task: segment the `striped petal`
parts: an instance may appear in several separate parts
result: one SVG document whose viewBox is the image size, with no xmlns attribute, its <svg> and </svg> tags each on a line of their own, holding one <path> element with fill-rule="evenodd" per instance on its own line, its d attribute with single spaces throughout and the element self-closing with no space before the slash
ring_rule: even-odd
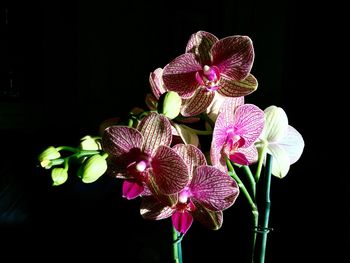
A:
<svg viewBox="0 0 350 263">
<path fill-rule="evenodd" d="M 213 101 L 215 94 L 214 92 L 207 91 L 206 89 L 202 88 L 198 88 L 192 97 L 188 99 L 183 99 L 181 110 L 181 114 L 186 117 L 193 116 L 197 115 L 205 111 L 211 103 Z"/>
<path fill-rule="evenodd" d="M 256 147 L 254 144 L 246 148 L 244 148 L 242 147 L 238 149 L 238 152 L 242 153 L 245 156 L 249 163 L 250 164 L 256 163 L 258 159 L 258 152 Z"/>
<path fill-rule="evenodd" d="M 213 64 L 219 68 L 221 75 L 228 79 L 235 80 L 241 80 L 246 78 L 250 72 L 253 64 L 254 58 L 254 51 L 252 42 L 250 38 L 246 36 L 231 36 L 222 39 L 215 43 L 212 48 Z"/>
<path fill-rule="evenodd" d="M 186 53 L 176 58 L 165 67 L 163 71 L 163 81 L 165 86 L 168 90 L 177 92 L 182 98 L 188 98 L 192 96 L 199 85 L 197 81 L 195 76 L 197 71 L 201 70 L 202 66 L 196 61 L 194 54 L 190 53 Z"/>
<path fill-rule="evenodd" d="M 131 149 L 136 148 L 141 148 L 143 140 L 141 133 L 135 129 L 123 126 L 113 126 L 106 128 L 102 138 L 102 149 L 107 153 L 112 156 L 116 158 L 124 154 L 128 153 Z"/>
<path fill-rule="evenodd" d="M 187 145 L 183 144 L 176 144 L 172 149 L 183 159 L 189 170 L 190 179 L 192 176 L 193 172 L 196 167 L 207 164 L 204 154 L 196 147 L 190 144 Z"/>
<path fill-rule="evenodd" d="M 224 76 L 221 77 L 220 82 L 220 89 L 218 89 L 218 93 L 219 93 L 224 96 L 231 97 L 237 97 L 244 96 L 248 95 L 253 92 L 257 89 L 258 85 L 257 79 L 251 74 L 249 74 L 245 79 L 241 80 L 233 80 L 228 78 Z"/>
<path fill-rule="evenodd" d="M 154 220 L 159 220 L 167 218 L 171 216 L 176 210 L 173 209 L 167 206 L 165 206 L 156 199 L 155 197 L 151 196 L 146 196 L 148 197 L 143 197 L 142 200 L 141 204 L 140 211 L 141 216 L 145 219 Z"/>
<path fill-rule="evenodd" d="M 264 112 L 256 106 L 252 104 L 244 104 L 236 109 L 235 116 L 235 134 L 242 136 L 245 140 L 245 145 L 242 147 L 248 147 L 256 141 L 260 135 L 264 127 Z"/>
<path fill-rule="evenodd" d="M 199 31 L 196 33 L 192 34 L 187 44 L 186 51 L 186 52 L 190 52 L 195 54 L 199 62 L 203 65 L 210 65 L 212 60 L 211 53 L 211 49 L 214 44 L 218 41 L 218 38 L 212 34 L 208 32 L 203 31 Z"/>
<path fill-rule="evenodd" d="M 138 127 L 138 129 L 143 136 L 144 140 L 143 149 L 145 152 L 153 154 L 157 149 L 160 145 L 170 146 L 172 137 L 171 126 L 170 121 L 164 116 L 156 113 L 152 113 L 142 119 Z"/>
<path fill-rule="evenodd" d="M 166 92 L 166 90 L 164 86 L 162 78 L 163 70 L 162 68 L 157 68 L 156 70 L 150 73 L 149 80 L 152 92 L 157 99 L 164 93 Z"/>
<path fill-rule="evenodd" d="M 233 130 L 234 128 L 234 124 L 233 126 L 234 119 L 230 119 L 234 117 L 234 116 L 229 113 L 231 112 L 222 111 L 218 116 L 215 125 L 213 133 L 213 137 L 211 145 L 210 153 L 211 161 L 212 165 L 215 166 L 222 171 L 227 171 L 226 167 L 226 163 L 221 159 L 223 158 L 221 153 L 223 146 L 226 141 L 227 137 L 227 130 L 231 129 Z"/>
<path fill-rule="evenodd" d="M 189 186 L 190 190 L 193 195 L 192 198 L 198 202 L 206 208 L 213 211 L 217 211 L 226 209 L 232 205 L 235 201 L 239 193 L 239 189 L 236 182 L 227 174 L 213 167 L 209 166 L 199 166 L 195 171 L 191 182 Z"/>
<path fill-rule="evenodd" d="M 194 202 L 196 209 L 193 211 L 191 213 L 194 219 L 201 223 L 204 226 L 209 229 L 213 230 L 217 230 L 221 228 L 223 221 L 223 212 L 221 211 L 211 211 L 207 209 L 199 203 L 198 202 Z"/>
<path fill-rule="evenodd" d="M 159 188 L 159 193 L 167 195 L 177 193 L 181 191 L 187 184 L 189 180 L 189 175 L 187 166 L 179 155 L 172 149 L 166 146 L 160 146 L 157 151 L 151 162 L 153 177 L 155 183 Z"/>
</svg>

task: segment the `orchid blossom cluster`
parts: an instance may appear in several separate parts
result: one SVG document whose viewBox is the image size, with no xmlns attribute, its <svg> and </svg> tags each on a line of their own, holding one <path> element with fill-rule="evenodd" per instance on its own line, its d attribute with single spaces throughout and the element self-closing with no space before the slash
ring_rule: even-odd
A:
<svg viewBox="0 0 350 263">
<path fill-rule="evenodd" d="M 132 110 L 127 120 L 119 122 L 105 121 L 102 125 L 102 138 L 84 137 L 79 147 L 50 147 L 39 156 L 42 167 L 49 169 L 54 167 L 51 173 L 55 186 L 67 180 L 69 163 L 73 160 L 80 160 L 79 176 L 87 183 L 95 181 L 104 173 L 123 180 L 122 195 L 127 199 L 142 198 L 140 213 L 146 219 L 159 220 L 171 217 L 173 225 L 178 233 L 186 234 L 194 219 L 210 229 L 219 229 L 223 222 L 223 211 L 233 205 L 241 191 L 251 204 L 253 213 L 257 214 L 256 189 L 262 167 L 266 161 L 266 154 L 272 155 L 272 174 L 282 179 L 288 172 L 290 165 L 296 162 L 302 154 L 304 142 L 299 132 L 288 124 L 288 118 L 282 108 L 271 106 L 263 111 L 255 105 L 246 103 L 244 98 L 258 88 L 258 82 L 251 72 L 254 59 L 254 49 L 251 39 L 246 36 L 231 36 L 221 39 L 208 32 L 200 31 L 191 35 L 183 54 L 175 58 L 163 68 L 157 68 L 149 77 L 151 93 L 147 94 L 145 101 L 149 109 L 145 110 L 138 108 Z M 251 191 L 246 187 L 235 171 L 235 166 L 242 169 L 247 173 L 251 186 Z M 62 158 L 60 151 L 69 150 L 72 154 Z M 255 176 L 250 169 L 253 165 L 256 169 Z M 255 227 L 257 227 L 257 217 L 255 217 Z"/>
</svg>

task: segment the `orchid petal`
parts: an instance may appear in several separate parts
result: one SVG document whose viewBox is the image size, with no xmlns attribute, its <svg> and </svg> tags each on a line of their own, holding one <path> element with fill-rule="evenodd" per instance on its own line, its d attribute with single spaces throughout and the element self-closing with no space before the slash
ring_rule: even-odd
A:
<svg viewBox="0 0 350 263">
<path fill-rule="evenodd" d="M 288 130 L 286 136 L 282 138 L 279 142 L 279 145 L 284 148 L 287 152 L 290 160 L 290 164 L 292 164 L 296 162 L 300 157 L 303 151 L 304 147 L 305 144 L 302 136 L 296 129 L 289 125 Z"/>
<path fill-rule="evenodd" d="M 159 220 L 167 218 L 171 216 L 176 210 L 164 205 L 158 201 L 155 197 L 151 196 L 146 196 L 148 197 L 143 197 L 142 200 L 140 209 L 140 213 L 144 219 L 155 220 Z"/>
<path fill-rule="evenodd" d="M 123 126 L 112 126 L 105 129 L 102 140 L 102 147 L 105 152 L 114 157 L 118 157 L 129 152 L 132 148 L 141 148 L 143 140 L 141 133 L 135 129 Z"/>
<path fill-rule="evenodd" d="M 140 184 L 136 182 L 129 180 L 124 180 L 122 188 L 122 196 L 127 199 L 130 200 L 135 198 L 141 195 L 144 189 L 144 187 Z"/>
<path fill-rule="evenodd" d="M 159 192 L 163 194 L 174 194 L 179 192 L 188 184 L 189 178 L 188 170 L 187 166 L 179 155 L 172 149 L 166 146 L 159 146 L 156 153 L 152 160 L 151 164 L 153 171 L 153 175 L 156 185 L 159 186 Z"/>
<path fill-rule="evenodd" d="M 182 141 L 186 144 L 191 144 L 198 147 L 199 145 L 199 139 L 197 134 L 196 134 L 192 131 L 188 129 L 186 125 L 178 124 L 174 123 L 173 125 L 176 130 L 177 135 L 181 137 Z"/>
<path fill-rule="evenodd" d="M 237 150 L 237 151 L 241 153 L 245 156 L 249 163 L 249 165 L 257 162 L 258 160 L 258 153 L 257 149 L 255 145 L 252 145 L 246 148 L 242 147 Z"/>
<path fill-rule="evenodd" d="M 245 79 L 241 80 L 233 80 L 228 78 L 224 76 L 220 79 L 220 87 L 221 87 L 218 91 L 218 93 L 222 94 L 223 96 L 232 97 L 239 97 L 248 95 L 253 92 L 257 89 L 258 85 L 257 79 L 251 74 L 249 74 Z"/>
<path fill-rule="evenodd" d="M 227 174 L 213 167 L 209 166 L 199 166 L 195 171 L 193 175 L 192 180 L 189 186 L 192 194 L 192 198 L 203 205 L 206 208 L 213 211 L 217 211 L 226 209 L 232 205 L 235 201 L 239 193 L 239 189 L 236 182 Z"/>
<path fill-rule="evenodd" d="M 264 110 L 265 116 L 265 127 L 261 137 L 269 142 L 277 142 L 281 140 L 286 134 L 288 130 L 288 120 L 287 116 L 285 112 L 282 108 L 274 106 L 270 106 Z"/>
<path fill-rule="evenodd" d="M 213 230 L 217 230 L 221 228 L 223 221 L 223 212 L 221 211 L 211 211 L 207 209 L 199 203 L 198 202 L 194 202 L 196 209 L 193 211 L 191 213 L 194 219 L 201 223 L 201 224 L 209 229 Z"/>
<path fill-rule="evenodd" d="M 192 97 L 188 99 L 183 99 L 183 101 L 181 109 L 181 114 L 186 117 L 197 115 L 205 111 L 209 105 L 210 105 L 214 98 L 215 94 L 216 93 L 208 91 L 204 88 L 198 88 Z"/>
<path fill-rule="evenodd" d="M 217 92 L 214 92 L 214 98 L 210 105 L 207 107 L 206 112 L 208 116 L 211 120 L 215 122 L 220 111 L 222 107 L 222 106 L 228 98 L 221 95 Z"/>
<path fill-rule="evenodd" d="M 282 178 L 286 176 L 289 170 L 290 166 L 290 160 L 287 151 L 283 148 L 277 144 L 269 144 L 267 149 L 267 153 L 271 154 L 273 158 L 272 159 L 272 174 L 278 178 Z"/>
<path fill-rule="evenodd" d="M 171 130 L 171 125 L 169 121 L 165 116 L 156 113 L 152 113 L 142 119 L 137 129 L 142 133 L 144 139 L 143 150 L 152 154 L 160 145 L 170 146 L 171 142 L 172 135 Z"/>
<path fill-rule="evenodd" d="M 158 99 L 162 94 L 166 92 L 166 90 L 164 86 L 162 78 L 163 70 L 162 68 L 157 68 L 155 71 L 150 73 L 149 80 L 152 92 L 153 92 L 154 96 Z"/>
<path fill-rule="evenodd" d="M 205 157 L 201 150 L 194 146 L 189 144 L 188 145 L 180 144 L 176 144 L 172 149 L 183 159 L 189 170 L 190 179 L 190 181 L 194 170 L 198 166 L 207 164 Z"/>
<path fill-rule="evenodd" d="M 187 232 L 191 225 L 193 221 L 193 218 L 191 214 L 186 211 L 176 211 L 172 216 L 172 223 L 175 228 L 177 231 L 177 232 L 185 234 Z"/>
<path fill-rule="evenodd" d="M 188 52 L 194 53 L 199 62 L 203 65 L 207 65 L 211 64 L 212 57 L 210 51 L 212 47 L 218 40 L 218 38 L 212 34 L 208 32 L 203 31 L 199 31 L 196 33 L 192 34 L 187 44 L 186 50 L 186 54 Z"/>
<path fill-rule="evenodd" d="M 254 58 L 254 51 L 252 42 L 250 38 L 246 36 L 231 36 L 222 39 L 215 43 L 212 48 L 213 64 L 219 68 L 221 75 L 233 80 L 241 80 L 246 78 L 250 72 L 253 64 Z"/>
<path fill-rule="evenodd" d="M 235 116 L 235 134 L 242 136 L 245 140 L 245 145 L 242 147 L 247 147 L 253 144 L 259 137 L 264 127 L 264 113 L 261 109 L 256 106 L 252 104 L 244 104 L 236 109 Z"/>
<path fill-rule="evenodd" d="M 234 123 L 235 117 L 235 112 L 238 107 L 244 104 L 244 98 L 243 96 L 241 97 L 226 97 L 226 98 L 224 102 L 221 106 L 219 113 L 223 116 L 219 118 L 223 118 L 220 125 L 224 126 L 228 126 L 233 123 Z"/>
<path fill-rule="evenodd" d="M 226 165 L 225 161 L 222 161 L 222 156 L 221 151 L 226 141 L 227 137 L 227 131 L 230 129 L 234 129 L 233 121 L 235 120 L 229 118 L 232 117 L 229 113 L 230 112 L 222 112 L 218 115 L 213 132 L 213 137 L 211 145 L 210 153 L 211 161 L 212 165 L 215 166 L 222 171 L 227 171 Z"/>
<path fill-rule="evenodd" d="M 195 76 L 197 71 L 202 70 L 202 66 L 196 61 L 194 54 L 190 53 L 186 53 L 176 58 L 165 67 L 163 71 L 163 81 L 165 86 L 168 90 L 177 92 L 182 98 L 188 98 L 192 96 L 197 88 L 198 84 Z"/>
<path fill-rule="evenodd" d="M 149 180 L 148 180 L 146 185 L 149 190 L 152 194 L 152 196 L 165 206 L 173 207 L 173 206 L 177 204 L 178 200 L 178 194 L 163 194 L 161 190 L 159 185 L 156 182 L 155 175 L 154 177 L 154 173 L 151 169 Z"/>
</svg>

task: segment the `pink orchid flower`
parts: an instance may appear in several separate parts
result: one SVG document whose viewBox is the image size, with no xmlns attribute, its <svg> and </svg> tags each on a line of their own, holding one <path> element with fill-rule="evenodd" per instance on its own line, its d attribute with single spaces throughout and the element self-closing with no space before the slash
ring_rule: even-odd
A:
<svg viewBox="0 0 350 263">
<path fill-rule="evenodd" d="M 204 155 L 197 147 L 190 145 L 179 144 L 172 147 L 182 158 L 188 166 L 188 172 L 190 177 L 190 181 L 186 187 L 180 192 L 174 196 L 176 202 L 171 206 L 167 206 L 163 204 L 153 196 L 148 196 L 144 197 L 141 206 L 141 213 L 144 218 L 156 220 L 172 217 L 172 222 L 176 230 L 180 233 L 186 233 L 195 219 L 210 229 L 219 229 L 223 221 L 223 215 L 222 211 L 230 207 L 235 201 L 239 193 L 239 189 L 236 183 L 228 174 L 223 172 L 216 168 L 207 165 Z"/>
<path fill-rule="evenodd" d="M 248 36 L 232 36 L 224 38 L 220 40 L 210 33 L 204 31 L 200 31 L 191 35 L 186 48 L 186 53 L 177 57 L 166 66 L 163 71 L 163 81 L 166 88 L 171 91 L 176 91 L 184 100 L 182 114 L 184 116 L 191 116 L 196 115 L 204 111 L 212 102 L 216 91 L 220 94 L 227 97 L 238 97 L 247 95 L 256 90 L 257 86 L 257 80 L 250 73 L 254 59 L 254 52 L 252 42 Z"/>
<path fill-rule="evenodd" d="M 123 197 L 129 199 L 133 199 L 149 190 L 158 192 L 166 195 L 178 193 L 187 185 L 189 178 L 187 170 L 187 166 L 182 159 L 170 146 L 172 137 L 170 121 L 164 116 L 156 113 L 152 113 L 143 118 L 136 129 L 123 126 L 112 126 L 107 128 L 103 134 L 102 143 L 103 150 L 109 154 L 109 173 L 118 178 L 126 179 L 123 184 Z"/>
<path fill-rule="evenodd" d="M 211 150 L 211 157 L 212 165 L 216 166 L 223 171 L 227 171 L 226 162 L 226 158 L 228 158 L 233 162 L 242 165 L 248 165 L 257 161 L 258 153 L 254 143 L 258 138 L 262 131 L 264 126 L 264 112 L 256 106 L 251 104 L 243 104 L 243 98 L 231 98 L 225 102 L 222 109 L 217 118 L 214 129 Z"/>
</svg>

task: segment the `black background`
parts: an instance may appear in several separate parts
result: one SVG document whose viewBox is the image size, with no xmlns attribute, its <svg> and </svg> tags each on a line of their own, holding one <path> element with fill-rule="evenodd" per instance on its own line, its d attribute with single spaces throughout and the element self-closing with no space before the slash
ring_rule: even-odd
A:
<svg viewBox="0 0 350 263">
<path fill-rule="evenodd" d="M 275 229 L 269 235 L 266 262 L 344 262 L 348 240 L 348 222 L 349 206 L 346 202 L 349 189 L 346 178 L 346 163 L 339 149 L 347 151 L 345 104 L 340 103 L 346 89 L 346 75 L 342 71 L 342 61 L 346 63 L 343 25 L 346 20 L 339 5 L 304 4 L 291 1 L 273 3 L 269 1 L 214 1 L 207 3 L 196 1 L 177 2 L 145 1 L 129 1 L 118 4 L 114 1 L 13 1 L 1 2 L 0 61 L 1 68 L 0 121 L 1 147 L 0 172 L 0 223 L 1 257 L 17 258 L 23 255 L 35 259 L 71 259 L 86 260 L 96 257 L 102 262 L 126 262 L 121 257 L 127 258 L 129 262 L 171 262 L 171 225 L 169 220 L 157 221 L 144 221 L 139 214 L 139 200 L 127 201 L 121 198 L 121 182 L 104 176 L 95 183 L 86 185 L 73 176 L 61 187 L 51 187 L 49 172 L 37 167 L 36 155 L 48 145 L 75 145 L 81 137 L 87 134 L 97 134 L 99 123 L 106 118 L 124 116 L 133 106 L 143 106 L 144 95 L 149 91 L 148 74 L 158 67 L 162 67 L 184 51 L 189 36 L 199 30 L 209 31 L 219 38 L 237 34 L 248 35 L 253 41 L 256 55 L 252 72 L 259 81 L 259 89 L 247 97 L 245 102 L 254 103 L 263 109 L 272 104 L 282 107 L 287 112 L 290 124 L 304 136 L 305 150 L 300 160 L 293 166 L 285 179 L 272 179 L 270 226 Z M 224 225 L 219 231 L 210 231 L 195 222 L 183 240 L 184 262 L 249 262 L 250 240 L 250 212 L 244 198 L 238 198 L 236 204 L 224 213 Z"/>
</svg>

